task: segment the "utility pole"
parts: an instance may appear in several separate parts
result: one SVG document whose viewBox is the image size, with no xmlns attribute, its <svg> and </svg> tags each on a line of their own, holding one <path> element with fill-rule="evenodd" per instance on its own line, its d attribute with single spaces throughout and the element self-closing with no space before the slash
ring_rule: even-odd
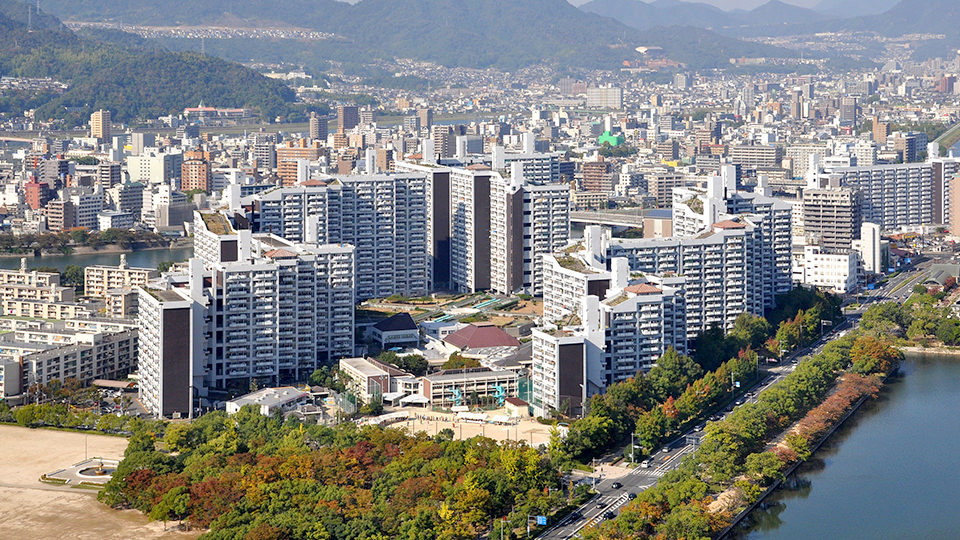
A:
<svg viewBox="0 0 960 540">
<path fill-rule="evenodd" d="M 635 451 L 634 436 L 634 432 L 631 432 L 631 462 L 635 464 Z"/>
</svg>

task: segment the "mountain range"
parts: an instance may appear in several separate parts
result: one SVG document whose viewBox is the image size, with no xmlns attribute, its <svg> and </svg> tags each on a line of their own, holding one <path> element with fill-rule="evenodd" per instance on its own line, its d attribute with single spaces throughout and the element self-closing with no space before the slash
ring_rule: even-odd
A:
<svg viewBox="0 0 960 540">
<path fill-rule="evenodd" d="M 257 60 L 324 59 L 363 63 L 378 58 L 415 58 L 450 66 L 516 68 L 545 62 L 564 66 L 615 67 L 637 56 L 633 48 L 642 45 L 662 47 L 668 55 L 695 68 L 727 65 L 729 57 L 759 54 L 770 56 L 792 55 L 788 50 L 734 40 L 700 30 L 698 36 L 684 35 L 692 24 L 678 17 L 658 26 L 685 25 L 672 31 L 645 32 L 613 19 L 577 9 L 565 0 L 362 0 L 353 5 L 332 0 L 243 1 L 223 0 L 143 0 L 135 3 L 122 0 L 44 0 L 47 8 L 67 19 L 149 25 L 225 25 L 286 26 L 334 33 L 337 39 L 315 41 L 277 40 L 272 43 L 231 40 L 225 44 L 206 39 L 207 50 L 223 55 L 257 53 Z M 683 49 L 688 41 L 715 41 L 717 48 L 701 48 L 696 56 Z M 177 46 L 169 40 L 162 42 L 167 46 Z"/>
<path fill-rule="evenodd" d="M 36 109 L 36 118 L 69 118 L 75 123 L 99 108 L 112 110 L 115 120 L 123 122 L 169 114 L 204 101 L 212 105 L 252 108 L 268 119 L 287 112 L 295 98 L 294 92 L 284 84 L 267 78 L 246 67 L 220 59 L 192 53 L 174 53 L 147 48 L 125 46 L 83 38 L 65 28 L 59 19 L 43 12 L 27 11 L 27 5 L 13 0 L 0 0 L 0 73 L 6 76 L 29 77 L 49 77 L 69 84 L 66 92 L 37 94 L 7 93 L 0 97 L 0 112 L 20 114 L 26 109 Z"/>
</svg>

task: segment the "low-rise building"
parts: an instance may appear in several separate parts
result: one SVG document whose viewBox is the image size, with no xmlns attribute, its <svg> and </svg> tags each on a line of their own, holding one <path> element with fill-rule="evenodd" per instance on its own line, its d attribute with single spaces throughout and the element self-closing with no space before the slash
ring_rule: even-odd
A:
<svg viewBox="0 0 960 540">
<path fill-rule="evenodd" d="M 247 394 L 226 402 L 226 413 L 235 414 L 243 407 L 247 405 L 254 405 L 263 416 L 271 416 L 278 413 L 286 412 L 310 401 L 310 393 L 291 386 L 286 387 L 266 388 Z"/>
</svg>

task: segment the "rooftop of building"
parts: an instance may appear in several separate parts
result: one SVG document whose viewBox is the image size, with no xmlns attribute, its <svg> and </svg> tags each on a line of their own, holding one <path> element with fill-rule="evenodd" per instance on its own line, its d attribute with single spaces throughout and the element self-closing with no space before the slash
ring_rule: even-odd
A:
<svg viewBox="0 0 960 540">
<path fill-rule="evenodd" d="M 309 393 L 294 387 L 289 386 L 285 387 L 265 388 L 239 397 L 230 401 L 240 407 L 251 404 L 261 406 L 265 405 L 269 407 L 279 406 L 300 399 L 309 395 Z"/>
<path fill-rule="evenodd" d="M 557 255 L 555 258 L 558 264 L 563 268 L 585 274 L 594 274 L 598 272 L 587 265 L 577 256 L 568 254 L 566 255 Z"/>
<path fill-rule="evenodd" d="M 480 323 L 478 324 L 471 324 L 466 327 L 456 331 L 447 336 L 444 341 L 462 350 L 467 349 L 483 349 L 493 347 L 511 346 L 516 347 L 520 345 L 520 341 L 495 325 Z"/>
<path fill-rule="evenodd" d="M 489 368 L 482 367 L 478 368 L 471 368 L 446 370 L 423 376 L 423 379 L 435 384 L 439 383 L 456 381 L 486 379 L 500 379 L 506 377 L 510 378 L 517 377 L 517 372 L 510 370 L 493 370 Z"/>
<path fill-rule="evenodd" d="M 370 359 L 361 357 L 357 357 L 355 358 L 344 358 L 339 361 L 340 365 L 348 367 L 366 377 L 383 376 L 389 375 L 389 372 L 383 369 L 379 366 L 379 362 L 375 363 Z"/>
<path fill-rule="evenodd" d="M 200 213 L 201 216 L 208 230 L 212 233 L 218 235 L 224 235 L 235 234 L 229 222 L 226 217 L 219 213 Z"/>
<path fill-rule="evenodd" d="M 398 313 L 386 319 L 380 321 L 375 324 L 374 328 L 382 332 L 388 332 L 414 330 L 418 330 L 418 326 L 411 315 L 407 313 Z"/>
</svg>

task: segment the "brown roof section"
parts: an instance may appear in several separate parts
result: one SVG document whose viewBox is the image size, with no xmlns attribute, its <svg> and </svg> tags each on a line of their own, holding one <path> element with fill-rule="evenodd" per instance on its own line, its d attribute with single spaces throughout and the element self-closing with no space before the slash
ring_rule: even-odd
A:
<svg viewBox="0 0 960 540">
<path fill-rule="evenodd" d="M 467 349 L 476 349 L 505 346 L 519 346 L 520 342 L 515 338 L 496 326 L 489 324 L 482 324 L 480 325 L 472 324 L 447 336 L 444 341 L 462 350 Z"/>
<path fill-rule="evenodd" d="M 271 250 L 263 254 L 265 257 L 273 259 L 286 259 L 295 258 L 299 255 L 291 251 L 281 248 Z"/>
<path fill-rule="evenodd" d="M 730 220 L 724 220 L 713 225 L 714 228 L 723 229 L 742 229 L 746 227 L 743 223 L 738 222 Z"/>
<path fill-rule="evenodd" d="M 491 170 L 491 167 L 481 163 L 476 164 L 470 165 L 465 168 L 468 170 Z"/>
<path fill-rule="evenodd" d="M 663 292 L 662 290 L 654 286 L 649 284 L 644 283 L 642 284 L 638 284 L 626 287 L 625 290 L 627 292 L 639 295 L 650 294 L 659 294 Z"/>
<path fill-rule="evenodd" d="M 316 179 L 310 179 L 312 180 L 307 180 L 300 183 L 301 186 L 306 186 L 310 187 L 317 186 L 322 186 L 326 185 L 326 183 L 320 180 Z"/>
</svg>

